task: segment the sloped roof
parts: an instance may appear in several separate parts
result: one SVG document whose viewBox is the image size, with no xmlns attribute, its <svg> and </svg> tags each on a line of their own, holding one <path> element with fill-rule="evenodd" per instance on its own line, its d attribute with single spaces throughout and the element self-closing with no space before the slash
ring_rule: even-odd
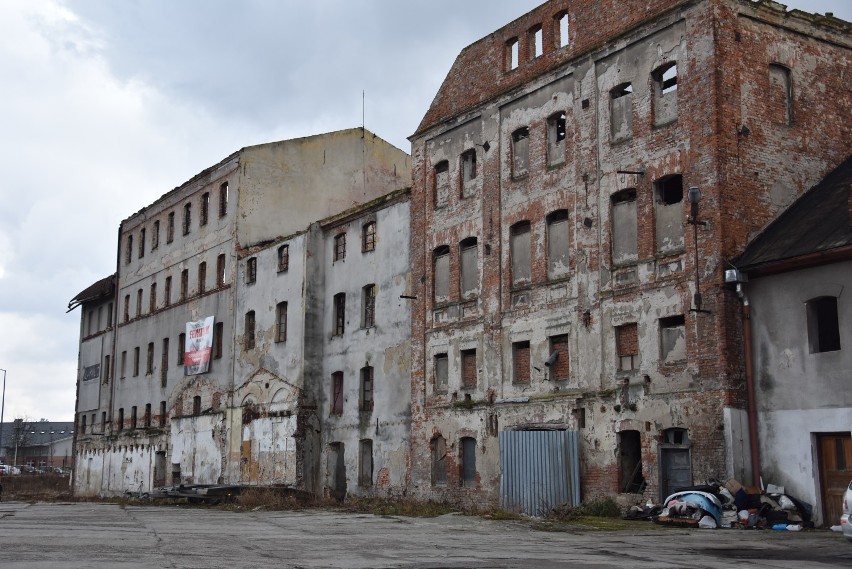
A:
<svg viewBox="0 0 852 569">
<path fill-rule="evenodd" d="M 850 222 L 850 189 L 852 185 L 852 155 L 815 186 L 806 192 L 783 212 L 754 239 L 733 263 L 742 270 L 749 272 L 760 271 L 771 265 L 811 256 L 849 249 L 852 254 L 852 226 Z"/>
<path fill-rule="evenodd" d="M 23 445 L 27 447 L 44 446 L 65 439 L 73 437 L 75 427 L 74 422 L 35 421 L 22 423 L 23 430 L 13 422 L 6 422 L 1 424 L 2 434 L 2 443 L 4 448 L 13 448 L 16 434 L 20 435 Z"/>
<path fill-rule="evenodd" d="M 113 295 L 115 280 L 115 275 L 113 274 L 98 281 L 88 287 L 79 293 L 69 302 L 68 307 L 69 312 L 82 303 L 111 296 Z"/>
</svg>

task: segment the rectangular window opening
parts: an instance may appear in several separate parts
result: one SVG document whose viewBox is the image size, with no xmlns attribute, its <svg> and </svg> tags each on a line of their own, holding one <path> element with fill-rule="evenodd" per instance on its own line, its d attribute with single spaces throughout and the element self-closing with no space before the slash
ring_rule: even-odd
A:
<svg viewBox="0 0 852 569">
<path fill-rule="evenodd" d="M 683 315 L 668 317 L 659 319 L 660 332 L 661 360 L 665 363 L 672 363 L 686 361 L 686 354 L 685 319 Z"/>
<path fill-rule="evenodd" d="M 276 306 L 276 342 L 285 342 L 287 338 L 287 302 L 279 302 Z"/>
<path fill-rule="evenodd" d="M 638 328 L 635 322 L 615 327 L 616 343 L 616 349 L 618 361 L 618 367 L 619 371 L 631 371 L 639 368 L 639 364 L 638 357 L 639 353 L 638 344 Z"/>
<path fill-rule="evenodd" d="M 529 384 L 531 380 L 530 365 L 530 341 L 514 342 L 512 346 L 513 362 L 513 382 L 517 384 Z"/>
<path fill-rule="evenodd" d="M 332 374 L 332 400 L 331 415 L 339 416 L 343 414 L 344 393 L 343 390 L 344 385 L 343 380 L 343 372 L 338 371 Z"/>
<path fill-rule="evenodd" d="M 256 340 L 255 333 L 255 311 L 250 311 L 245 314 L 244 323 L 244 344 L 246 349 L 254 349 Z"/>
<path fill-rule="evenodd" d="M 448 387 L 448 354 L 444 353 L 434 355 L 434 378 L 435 390 L 440 393 L 446 392 Z"/>
<path fill-rule="evenodd" d="M 375 302 L 376 298 L 375 285 L 371 284 L 362 288 L 362 328 L 370 328 L 375 326 Z"/>
<path fill-rule="evenodd" d="M 333 307 L 334 311 L 333 336 L 342 336 L 345 330 L 345 293 L 339 293 L 334 296 Z"/>
<path fill-rule="evenodd" d="M 362 368 L 360 374 L 361 378 L 360 399 L 360 411 L 365 412 L 371 412 L 374 408 L 374 371 L 372 367 L 368 366 Z"/>
<path fill-rule="evenodd" d="M 476 388 L 477 380 L 477 370 L 476 349 L 461 350 L 462 384 L 462 388 L 468 390 Z"/>
</svg>

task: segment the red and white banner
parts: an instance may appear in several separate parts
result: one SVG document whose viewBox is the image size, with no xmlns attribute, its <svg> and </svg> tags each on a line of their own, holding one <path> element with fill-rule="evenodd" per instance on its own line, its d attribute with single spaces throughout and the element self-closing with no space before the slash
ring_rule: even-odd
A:
<svg viewBox="0 0 852 569">
<path fill-rule="evenodd" d="M 187 322 L 186 327 L 186 344 L 184 350 L 184 371 L 185 375 L 194 375 L 208 372 L 212 352 L 213 340 L 214 316 L 210 316 L 194 322 Z"/>
</svg>

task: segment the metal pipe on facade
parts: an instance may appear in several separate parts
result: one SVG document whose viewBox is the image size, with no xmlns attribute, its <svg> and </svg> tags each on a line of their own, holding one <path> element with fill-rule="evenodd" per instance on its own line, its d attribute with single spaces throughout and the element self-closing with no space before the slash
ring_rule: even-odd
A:
<svg viewBox="0 0 852 569">
<path fill-rule="evenodd" d="M 752 359 L 752 344 L 751 323 L 750 319 L 751 309 L 749 302 L 742 288 L 742 283 L 737 283 L 737 293 L 742 302 L 743 326 L 745 357 L 745 367 L 747 390 L 747 408 L 752 477 L 752 485 L 760 488 L 760 471 L 756 400 L 755 393 Z"/>
</svg>

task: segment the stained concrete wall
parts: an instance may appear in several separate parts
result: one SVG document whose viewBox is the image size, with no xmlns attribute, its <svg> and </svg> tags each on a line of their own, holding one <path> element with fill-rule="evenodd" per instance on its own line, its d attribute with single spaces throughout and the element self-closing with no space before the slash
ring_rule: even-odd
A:
<svg viewBox="0 0 852 569">
<path fill-rule="evenodd" d="M 850 432 L 852 425 L 852 395 L 849 390 L 849 379 L 852 375 L 852 300 L 849 293 L 852 271 L 852 262 L 847 261 L 754 279 L 745 287 L 752 306 L 753 347 L 762 478 L 765 482 L 784 486 L 791 494 L 816 506 L 817 514 L 821 516 L 820 480 L 815 435 L 822 433 Z M 811 354 L 808 340 L 807 301 L 823 296 L 836 296 L 841 350 Z"/>
</svg>

